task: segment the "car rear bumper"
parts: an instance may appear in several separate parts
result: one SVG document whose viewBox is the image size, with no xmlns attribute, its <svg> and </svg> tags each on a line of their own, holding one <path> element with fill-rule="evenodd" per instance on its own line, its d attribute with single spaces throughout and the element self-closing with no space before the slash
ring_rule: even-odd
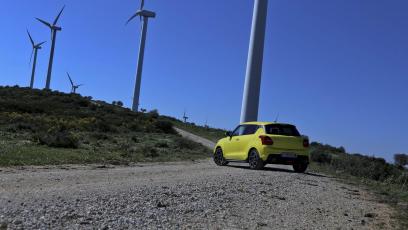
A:
<svg viewBox="0 0 408 230">
<path fill-rule="evenodd" d="M 270 154 L 265 162 L 265 163 L 272 164 L 277 164 L 292 165 L 296 163 L 310 164 L 309 163 L 309 156 L 305 155 L 294 155 L 297 157 L 287 157 L 281 154 Z"/>
</svg>

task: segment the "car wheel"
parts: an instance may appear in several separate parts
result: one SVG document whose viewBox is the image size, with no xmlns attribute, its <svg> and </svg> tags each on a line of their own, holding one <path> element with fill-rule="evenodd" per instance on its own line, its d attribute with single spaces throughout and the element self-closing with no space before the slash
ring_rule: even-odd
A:
<svg viewBox="0 0 408 230">
<path fill-rule="evenodd" d="M 308 164 L 304 163 L 295 163 L 293 166 L 294 171 L 298 173 L 304 173 L 306 170 L 308 166 Z"/>
<path fill-rule="evenodd" d="M 264 166 L 265 165 L 263 161 L 260 157 L 258 151 L 256 149 L 252 149 L 249 154 L 248 159 L 249 165 L 251 169 L 258 170 L 262 169 Z"/>
<path fill-rule="evenodd" d="M 223 152 L 221 148 L 217 148 L 213 158 L 215 163 L 219 166 L 226 166 L 228 163 L 228 161 L 226 161 L 223 155 Z"/>
</svg>

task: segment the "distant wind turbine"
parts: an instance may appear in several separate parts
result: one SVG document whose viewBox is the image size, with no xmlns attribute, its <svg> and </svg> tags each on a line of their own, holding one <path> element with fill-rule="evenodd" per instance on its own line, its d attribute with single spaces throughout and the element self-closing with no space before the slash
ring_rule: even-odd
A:
<svg viewBox="0 0 408 230">
<path fill-rule="evenodd" d="M 31 35 L 27 29 L 27 33 L 29 37 L 30 41 L 32 45 L 32 51 L 30 59 L 30 64 L 31 62 L 34 54 L 34 57 L 32 69 L 31 79 L 30 84 L 30 88 L 33 89 L 34 85 L 35 74 L 36 68 L 37 58 L 38 50 L 42 48 L 41 45 L 42 45 L 46 42 L 42 42 L 36 45 Z"/>
<path fill-rule="evenodd" d="M 135 18 L 139 16 L 141 21 L 143 20 L 141 31 L 142 34 L 140 43 L 138 61 L 137 65 L 136 80 L 134 91 L 134 94 L 132 108 L 133 112 L 138 112 L 141 83 L 143 64 L 144 58 L 144 54 L 146 39 L 148 23 L 148 19 L 150 18 L 154 18 L 156 17 L 156 13 L 151 11 L 145 10 L 144 9 L 144 0 L 141 0 L 141 2 L 140 9 L 128 20 L 126 24 L 127 24 Z"/>
<path fill-rule="evenodd" d="M 183 117 L 184 123 L 187 123 L 187 121 L 189 117 L 186 116 L 186 111 L 184 111 Z"/>
<path fill-rule="evenodd" d="M 75 94 L 77 89 L 82 86 L 83 86 L 83 84 L 77 85 L 75 85 L 69 73 L 67 71 L 67 75 L 71 84 L 71 93 Z"/>
<path fill-rule="evenodd" d="M 66 6 L 64 6 L 55 19 L 53 23 L 54 24 L 51 24 L 41 19 L 37 18 L 36 19 L 45 25 L 50 28 L 51 32 L 51 40 L 52 42 L 50 54 L 49 63 L 47 75 L 46 84 L 46 89 L 50 89 L 50 85 L 52 72 L 53 63 L 55 47 L 56 39 L 57 32 L 62 30 L 62 28 L 56 25 L 65 7 Z"/>
</svg>

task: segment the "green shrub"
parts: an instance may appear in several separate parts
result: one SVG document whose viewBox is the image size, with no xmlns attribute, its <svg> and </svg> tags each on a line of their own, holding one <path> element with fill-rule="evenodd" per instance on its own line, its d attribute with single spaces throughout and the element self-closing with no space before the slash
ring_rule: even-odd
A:
<svg viewBox="0 0 408 230">
<path fill-rule="evenodd" d="M 48 133 L 43 133 L 39 134 L 38 139 L 40 144 L 45 145 L 50 147 L 61 148 L 70 148 L 75 149 L 79 147 L 79 140 L 77 136 L 70 132 L 65 130 L 59 130 L 61 131 L 57 131 Z"/>
<path fill-rule="evenodd" d="M 149 146 L 144 146 L 139 149 L 139 150 L 143 155 L 143 156 L 151 158 L 155 158 L 159 156 L 158 150 L 153 147 Z"/>
<path fill-rule="evenodd" d="M 175 132 L 174 128 L 173 130 L 173 125 L 172 123 L 167 121 L 163 121 L 159 120 L 159 121 L 154 122 L 154 127 L 160 131 L 161 131 L 168 134 L 174 134 Z"/>
<path fill-rule="evenodd" d="M 161 141 L 157 143 L 156 142 L 155 147 L 162 148 L 168 148 L 169 146 L 167 142 L 165 141 Z"/>
<path fill-rule="evenodd" d="M 150 119 L 158 119 L 159 118 L 159 114 L 158 110 L 154 109 L 156 110 L 153 110 L 148 113 L 147 114 Z"/>
<path fill-rule="evenodd" d="M 92 133 L 91 136 L 92 137 L 98 140 L 108 140 L 109 138 L 109 136 L 104 133 L 94 132 L 96 133 Z"/>
<path fill-rule="evenodd" d="M 323 163 L 330 164 L 332 160 L 332 157 L 330 153 L 320 152 L 322 151 L 316 150 L 311 152 L 310 157 L 312 161 L 317 162 L 323 164 Z"/>
<path fill-rule="evenodd" d="M 137 122 L 131 122 L 128 126 L 128 127 L 131 131 L 138 132 L 142 131 L 143 129 L 143 127 Z"/>
<path fill-rule="evenodd" d="M 178 148 L 185 149 L 191 149 L 198 148 L 196 147 L 200 145 L 192 141 L 185 139 L 181 137 L 178 138 L 177 137 L 175 143 Z"/>
<path fill-rule="evenodd" d="M 406 165 L 408 165 L 408 154 L 394 154 L 394 161 L 397 166 L 404 167 Z"/>
<path fill-rule="evenodd" d="M 103 120 L 98 120 L 95 124 L 97 130 L 101 132 L 114 132 L 115 130 L 115 129 L 109 122 L 101 121 Z"/>
<path fill-rule="evenodd" d="M 134 143 L 139 143 L 140 141 L 137 136 L 132 136 L 131 139 Z"/>
</svg>

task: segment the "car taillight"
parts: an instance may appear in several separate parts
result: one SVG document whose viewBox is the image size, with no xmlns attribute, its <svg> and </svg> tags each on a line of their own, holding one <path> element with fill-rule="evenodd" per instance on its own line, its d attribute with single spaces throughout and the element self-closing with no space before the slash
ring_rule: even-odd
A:
<svg viewBox="0 0 408 230">
<path fill-rule="evenodd" d="M 304 139 L 303 142 L 303 146 L 306 148 L 310 147 L 309 146 L 309 140 L 308 139 Z"/>
<path fill-rule="evenodd" d="M 262 135 L 258 137 L 261 139 L 262 145 L 273 145 L 274 143 L 271 137 L 267 136 L 264 136 Z"/>
</svg>

